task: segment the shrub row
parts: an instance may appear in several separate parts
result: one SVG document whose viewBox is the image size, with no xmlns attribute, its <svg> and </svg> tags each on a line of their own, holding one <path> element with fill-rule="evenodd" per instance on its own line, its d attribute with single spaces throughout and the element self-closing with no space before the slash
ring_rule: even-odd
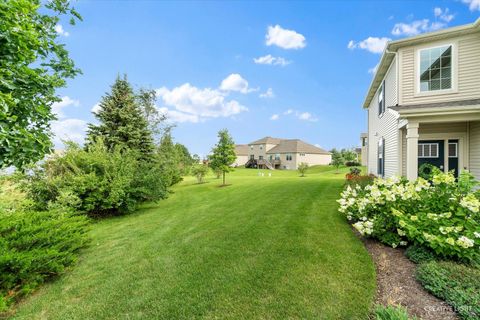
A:
<svg viewBox="0 0 480 320">
<path fill-rule="evenodd" d="M 129 149 L 115 148 L 110 151 L 100 139 L 86 150 L 73 143 L 69 143 L 64 154 L 52 156 L 30 173 L 23 177 L 21 186 L 33 203 L 36 210 L 46 210 L 58 208 L 66 208 L 96 216 L 102 216 L 133 211 L 140 202 L 162 199 L 167 196 L 167 188 L 172 183 L 171 179 L 170 166 L 154 161 L 147 162 L 139 160 L 139 155 Z"/>
<path fill-rule="evenodd" d="M 361 234 L 375 238 L 392 247 L 414 244 L 431 250 L 439 257 L 472 260 L 479 256 L 480 234 L 480 202 L 478 193 L 473 191 L 476 183 L 469 173 L 462 173 L 457 182 L 452 174 L 438 173 L 433 176 L 431 182 L 421 178 L 412 183 L 402 178 L 394 177 L 387 179 L 375 179 L 373 183 L 364 187 L 357 185 L 353 187 L 347 186 L 338 201 L 340 205 L 339 211 L 345 214 L 347 218 Z"/>
</svg>

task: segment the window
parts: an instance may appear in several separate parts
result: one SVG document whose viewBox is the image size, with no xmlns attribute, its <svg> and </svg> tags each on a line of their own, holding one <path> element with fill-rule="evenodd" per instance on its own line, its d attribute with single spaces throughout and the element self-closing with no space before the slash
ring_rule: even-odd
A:
<svg viewBox="0 0 480 320">
<path fill-rule="evenodd" d="M 263 146 L 261 144 L 259 147 L 260 150 L 263 150 Z"/>
<path fill-rule="evenodd" d="M 259 160 L 263 160 L 263 156 L 259 156 Z"/>
<path fill-rule="evenodd" d="M 250 160 L 254 160 L 254 155 L 250 155 Z"/>
<path fill-rule="evenodd" d="M 378 96 L 378 115 L 381 116 L 385 111 L 385 81 L 383 81 L 382 84 L 379 89 Z"/>
<path fill-rule="evenodd" d="M 305 153 L 300 153 L 300 156 L 305 156 Z"/>
<path fill-rule="evenodd" d="M 367 146 L 367 139 L 368 138 L 364 137 L 362 139 L 362 146 Z"/>
<path fill-rule="evenodd" d="M 380 176 L 384 176 L 385 172 L 385 149 L 384 144 L 385 146 L 385 142 L 384 138 L 382 138 L 378 141 L 377 154 L 377 174 Z"/>
<path fill-rule="evenodd" d="M 275 160 L 280 160 L 280 154 L 275 154 Z"/>
<path fill-rule="evenodd" d="M 452 45 L 438 47 L 421 50 L 419 54 L 420 56 L 420 61 L 419 65 L 420 69 L 419 75 L 420 79 L 420 92 L 424 92 L 441 90 L 452 89 Z"/>
<path fill-rule="evenodd" d="M 451 158 L 457 158 L 458 156 L 458 143 L 456 142 L 452 143 L 448 143 L 448 157 Z"/>
<path fill-rule="evenodd" d="M 292 161 L 292 157 L 293 158 L 291 154 L 286 154 L 286 160 L 288 161 Z"/>
<path fill-rule="evenodd" d="M 439 156 L 439 144 L 437 143 L 419 143 L 418 146 L 418 157 L 421 158 L 438 158 Z"/>
<path fill-rule="evenodd" d="M 253 150 L 253 145 L 250 145 L 250 150 Z"/>
</svg>

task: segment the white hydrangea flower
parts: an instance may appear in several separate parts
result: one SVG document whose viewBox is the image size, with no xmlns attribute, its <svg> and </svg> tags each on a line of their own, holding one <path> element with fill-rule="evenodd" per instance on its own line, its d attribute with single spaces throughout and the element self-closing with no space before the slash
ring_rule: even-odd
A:
<svg viewBox="0 0 480 320">
<path fill-rule="evenodd" d="M 475 213 L 478 213 L 480 210 L 480 201 L 476 198 L 474 194 L 468 194 L 468 195 L 461 199 L 460 204 L 463 207 Z"/>
<path fill-rule="evenodd" d="M 468 238 L 464 236 L 461 236 L 456 242 L 460 247 L 465 248 L 469 248 L 474 246 L 474 242 L 473 240 Z"/>
<path fill-rule="evenodd" d="M 476 238 L 480 238 L 480 233 L 478 232 L 474 232 L 474 235 Z"/>
</svg>

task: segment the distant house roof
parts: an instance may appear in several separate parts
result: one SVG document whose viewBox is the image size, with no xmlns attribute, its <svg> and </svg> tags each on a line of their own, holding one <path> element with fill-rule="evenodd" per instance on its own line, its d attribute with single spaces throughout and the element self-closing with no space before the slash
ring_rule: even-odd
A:
<svg viewBox="0 0 480 320">
<path fill-rule="evenodd" d="M 263 144 L 278 144 L 284 139 L 274 138 L 268 136 L 250 143 L 250 145 Z"/>
<path fill-rule="evenodd" d="M 238 156 L 247 156 L 248 154 L 248 149 L 249 149 L 248 145 L 238 144 L 235 147 L 235 154 Z"/>
<path fill-rule="evenodd" d="M 269 150 L 267 154 L 293 153 L 298 153 L 319 154 L 329 154 L 331 153 L 323 149 L 310 144 L 304 142 L 298 139 L 292 139 L 288 140 L 281 140 L 278 145 Z"/>
</svg>

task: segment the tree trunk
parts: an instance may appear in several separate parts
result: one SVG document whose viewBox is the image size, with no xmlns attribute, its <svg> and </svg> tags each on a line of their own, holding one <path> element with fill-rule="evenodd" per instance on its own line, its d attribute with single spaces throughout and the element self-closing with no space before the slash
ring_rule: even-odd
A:
<svg viewBox="0 0 480 320">
<path fill-rule="evenodd" d="M 223 185 L 225 185 L 225 172 L 223 172 Z"/>
</svg>

